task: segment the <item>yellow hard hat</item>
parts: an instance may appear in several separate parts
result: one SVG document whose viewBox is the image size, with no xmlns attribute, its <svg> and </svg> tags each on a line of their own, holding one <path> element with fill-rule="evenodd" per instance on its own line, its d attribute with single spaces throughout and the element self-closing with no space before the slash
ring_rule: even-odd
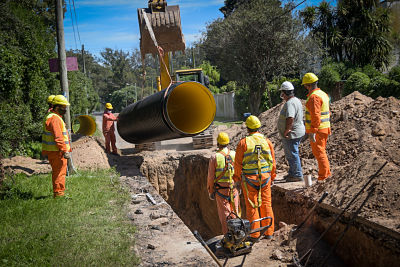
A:
<svg viewBox="0 0 400 267">
<path fill-rule="evenodd" d="M 50 105 L 51 104 L 55 96 L 56 95 L 50 95 L 49 97 L 48 95 L 47 101 Z"/>
<path fill-rule="evenodd" d="M 52 104 L 55 105 L 62 105 L 69 106 L 70 104 L 66 98 L 62 95 L 56 95 L 53 99 Z"/>
<path fill-rule="evenodd" d="M 261 127 L 261 125 L 260 121 L 256 116 L 252 115 L 247 118 L 245 123 L 248 128 L 251 129 L 257 129 Z"/>
<path fill-rule="evenodd" d="M 113 109 L 112 104 L 110 103 L 106 103 L 105 106 L 106 109 Z"/>
<path fill-rule="evenodd" d="M 302 85 L 307 84 L 311 84 L 317 81 L 318 81 L 318 77 L 313 73 L 306 73 L 303 77 L 301 86 Z"/>
<path fill-rule="evenodd" d="M 226 145 L 229 144 L 230 140 L 228 134 L 224 132 L 220 132 L 218 135 L 217 140 L 218 144 L 222 145 Z"/>
</svg>

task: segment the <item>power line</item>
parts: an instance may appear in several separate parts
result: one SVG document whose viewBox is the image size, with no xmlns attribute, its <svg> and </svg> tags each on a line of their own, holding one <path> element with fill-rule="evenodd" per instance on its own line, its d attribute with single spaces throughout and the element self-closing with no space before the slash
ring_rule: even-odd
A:
<svg viewBox="0 0 400 267">
<path fill-rule="evenodd" d="M 77 45 L 76 38 L 75 29 L 74 22 L 72 14 L 71 4 L 71 0 L 69 0 L 69 8 L 71 19 L 73 31 L 74 35 L 75 47 L 77 50 Z"/>
<path fill-rule="evenodd" d="M 78 37 L 80 45 L 82 45 L 80 37 L 80 34 L 78 26 L 78 22 L 76 13 L 74 0 L 72 0 L 73 6 L 75 17 L 75 21 L 77 29 Z"/>
</svg>

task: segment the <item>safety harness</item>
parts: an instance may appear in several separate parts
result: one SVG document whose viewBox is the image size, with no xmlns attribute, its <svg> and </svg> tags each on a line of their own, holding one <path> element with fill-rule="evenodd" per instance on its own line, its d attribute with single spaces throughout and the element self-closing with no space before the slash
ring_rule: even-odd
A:
<svg viewBox="0 0 400 267">
<path fill-rule="evenodd" d="M 247 199 L 252 207 L 256 209 L 260 207 L 262 203 L 261 191 L 268 183 L 271 177 L 270 175 L 264 182 L 262 179 L 262 173 L 267 173 L 271 171 L 271 165 L 272 161 L 271 154 L 268 144 L 263 144 L 264 136 L 258 133 L 250 135 L 251 142 L 255 142 L 253 151 L 251 151 L 248 144 L 248 148 L 250 151 L 246 151 L 245 158 L 246 158 L 244 162 L 247 166 L 246 168 L 243 168 L 242 177 L 244 188 L 246 192 Z M 258 198 L 257 204 L 253 203 L 249 197 L 249 191 L 247 185 L 249 185 L 258 191 Z M 247 178 L 245 174 L 256 174 L 258 181 L 259 185 L 255 185 L 251 180 Z M 263 145 L 265 147 L 263 150 Z"/>
<path fill-rule="evenodd" d="M 240 205 L 239 207 L 239 211 L 237 211 L 235 206 L 234 199 L 235 198 L 234 191 L 234 186 L 233 175 L 234 173 L 233 160 L 230 154 L 230 150 L 228 148 L 228 152 L 226 155 L 223 150 L 216 152 L 222 154 L 225 158 L 225 166 L 221 173 L 220 172 L 219 176 L 214 179 L 214 192 L 216 192 L 216 194 L 230 202 L 231 208 L 235 213 L 239 214 L 239 218 L 241 215 Z M 229 189 L 229 196 L 227 196 L 219 192 L 220 189 Z M 228 182 L 230 187 L 226 187 L 219 185 L 219 182 Z"/>
</svg>

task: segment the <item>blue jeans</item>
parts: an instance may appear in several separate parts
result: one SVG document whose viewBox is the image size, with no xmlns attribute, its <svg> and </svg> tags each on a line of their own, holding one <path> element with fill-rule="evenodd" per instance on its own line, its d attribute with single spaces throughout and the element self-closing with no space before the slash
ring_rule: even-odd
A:
<svg viewBox="0 0 400 267">
<path fill-rule="evenodd" d="M 301 139 L 302 138 L 290 139 L 285 139 L 282 139 L 282 142 L 286 159 L 287 159 L 289 166 L 289 173 L 288 171 L 289 176 L 294 177 L 303 177 L 302 169 L 299 154 L 299 146 Z"/>
</svg>

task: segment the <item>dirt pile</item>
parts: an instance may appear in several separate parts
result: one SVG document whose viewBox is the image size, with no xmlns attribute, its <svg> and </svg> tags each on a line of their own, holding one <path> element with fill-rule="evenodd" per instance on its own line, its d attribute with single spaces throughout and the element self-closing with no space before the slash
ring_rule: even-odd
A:
<svg viewBox="0 0 400 267">
<path fill-rule="evenodd" d="M 333 176 L 327 181 L 325 190 L 331 192 L 325 202 L 340 208 L 346 206 L 349 201 L 367 181 L 369 176 L 376 172 L 386 159 L 389 163 L 376 181 L 375 191 L 360 215 L 393 229 L 400 230 L 400 225 L 396 219 L 400 214 L 400 178 L 398 174 L 400 170 L 400 100 L 392 97 L 372 99 L 357 92 L 355 92 L 331 104 L 332 124 L 332 135 L 328 138 L 327 151 Z M 259 115 L 262 126 L 260 132 L 266 135 L 272 142 L 275 148 L 278 171 L 287 171 L 287 166 L 279 136 L 276 127 L 278 116 L 283 104 L 282 103 Z M 317 175 L 317 163 L 312 154 L 308 139 L 300 145 L 300 153 L 304 174 L 310 174 Z M 246 135 L 246 130 L 243 123 L 241 131 L 232 135 L 231 149 L 235 149 L 238 141 Z M 314 186 L 305 193 L 318 199 L 321 194 L 321 188 Z M 355 205 L 360 204 L 362 197 Z"/>
<path fill-rule="evenodd" d="M 374 191 L 360 215 L 394 230 L 400 231 L 400 224 L 398 220 L 400 213 L 400 164 L 400 100 L 390 97 L 373 100 L 356 92 L 332 104 L 332 136 L 328 139 L 327 152 L 332 168 L 332 177 L 326 181 L 326 189 L 330 194 L 325 202 L 334 206 L 342 208 L 346 206 L 350 200 L 361 188 L 367 182 L 369 177 L 379 169 L 386 160 L 389 164 L 382 170 L 381 175 L 374 180 Z M 315 197 L 321 193 L 315 186 L 308 190 L 307 194 Z M 366 196 L 366 192 L 353 206 L 358 207 Z M 309 148 L 302 151 L 302 156 L 310 152 Z"/>
<path fill-rule="evenodd" d="M 104 148 L 100 144 L 103 142 L 96 137 L 82 136 L 73 137 L 72 147 L 73 151 L 73 161 L 75 168 L 82 170 L 103 169 L 108 169 L 110 166 L 108 158 L 104 151 Z M 36 174 L 51 173 L 51 168 L 47 160 L 33 159 L 28 157 L 18 156 L 10 158 L 6 158 L 2 160 L 2 164 L 4 167 L 5 172 L 10 174 L 23 173 L 29 176 Z"/>
<path fill-rule="evenodd" d="M 86 136 L 82 136 L 72 143 L 73 157 L 74 166 L 82 170 L 106 169 L 110 168 L 108 157 L 104 149 L 104 142 L 100 139 L 96 137 Z"/>
</svg>

